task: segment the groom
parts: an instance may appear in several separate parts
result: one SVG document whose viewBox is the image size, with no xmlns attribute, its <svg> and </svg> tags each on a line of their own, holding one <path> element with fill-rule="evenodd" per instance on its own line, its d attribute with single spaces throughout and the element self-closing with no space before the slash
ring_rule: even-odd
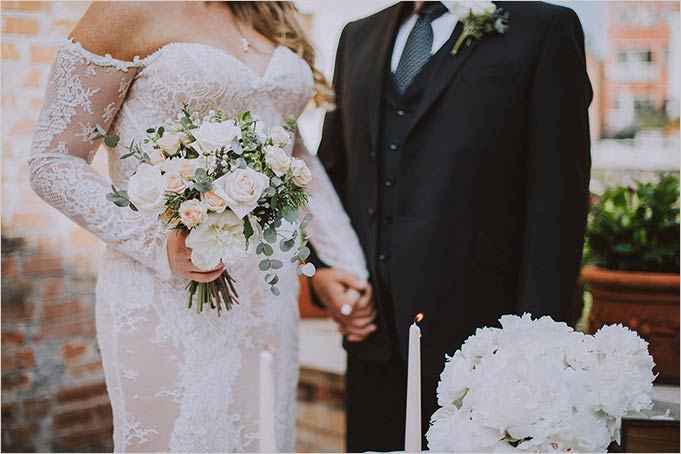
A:
<svg viewBox="0 0 681 454">
<path fill-rule="evenodd" d="M 406 358 L 409 327 L 417 313 L 423 313 L 422 330 L 423 433 L 436 406 L 436 387 L 446 354 L 453 354 L 478 327 L 497 325 L 497 318 L 506 313 L 545 315 L 568 322 L 580 261 L 588 202 L 590 151 L 587 109 L 593 95 L 585 67 L 584 37 L 578 18 L 571 9 L 535 2 L 496 2 L 508 15 L 508 29 L 486 33 L 479 39 L 465 40 L 455 56 L 450 53 L 463 29 L 460 7 L 452 2 L 403 2 L 346 26 L 339 41 L 334 78 L 337 108 L 326 116 L 319 155 L 337 189 L 361 241 L 369 266 L 374 299 L 363 298 L 348 316 L 339 310 L 349 300 L 345 290 L 365 290 L 342 270 L 320 269 L 312 284 L 317 296 L 331 311 L 347 339 L 347 451 L 387 451 L 404 449 Z"/>
</svg>

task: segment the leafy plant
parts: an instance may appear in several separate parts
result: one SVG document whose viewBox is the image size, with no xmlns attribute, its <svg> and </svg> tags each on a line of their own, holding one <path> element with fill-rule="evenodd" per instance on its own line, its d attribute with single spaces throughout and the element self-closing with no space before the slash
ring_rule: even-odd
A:
<svg viewBox="0 0 681 454">
<path fill-rule="evenodd" d="M 618 187 L 609 189 L 594 201 L 589 217 L 585 248 L 585 261 L 607 269 L 634 271 L 659 272 L 679 272 L 679 175 L 661 175 L 658 183 L 646 183 L 636 182 L 635 187 Z"/>
</svg>

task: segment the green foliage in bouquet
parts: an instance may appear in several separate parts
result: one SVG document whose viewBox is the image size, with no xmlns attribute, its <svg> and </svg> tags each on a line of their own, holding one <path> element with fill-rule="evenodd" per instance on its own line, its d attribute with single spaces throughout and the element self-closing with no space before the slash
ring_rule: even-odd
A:
<svg viewBox="0 0 681 454">
<path fill-rule="evenodd" d="M 661 175 L 658 183 L 636 183 L 635 187 L 617 187 L 606 190 L 603 195 L 596 199 L 590 212 L 585 245 L 585 261 L 607 269 L 652 272 L 679 272 L 679 177 L 675 175 Z"/>
</svg>

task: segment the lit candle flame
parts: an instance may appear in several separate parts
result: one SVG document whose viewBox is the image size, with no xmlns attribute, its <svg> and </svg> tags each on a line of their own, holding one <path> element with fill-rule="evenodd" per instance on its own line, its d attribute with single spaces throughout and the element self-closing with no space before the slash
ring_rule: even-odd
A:
<svg viewBox="0 0 681 454">
<path fill-rule="evenodd" d="M 420 322 L 424 319 L 424 315 L 423 313 L 419 313 L 415 316 L 414 323 L 416 324 Z"/>
<path fill-rule="evenodd" d="M 269 352 L 272 353 L 274 353 L 276 351 L 276 347 L 275 346 L 270 344 L 266 344 L 264 349 Z"/>
</svg>

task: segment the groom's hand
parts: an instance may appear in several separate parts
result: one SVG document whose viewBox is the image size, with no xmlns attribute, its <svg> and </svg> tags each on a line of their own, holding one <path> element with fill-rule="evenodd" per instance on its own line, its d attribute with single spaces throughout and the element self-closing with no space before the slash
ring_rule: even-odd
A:
<svg viewBox="0 0 681 454">
<path fill-rule="evenodd" d="M 191 255 L 192 249 L 186 246 L 185 241 L 189 233 L 185 231 L 175 230 L 169 236 L 166 246 L 169 263 L 171 269 L 174 273 L 191 280 L 203 283 L 210 282 L 218 278 L 224 269 L 224 265 L 220 264 L 216 269 L 209 271 L 203 271 L 197 268 L 191 260 Z"/>
<path fill-rule="evenodd" d="M 330 312 L 341 333 L 347 336 L 348 341 L 357 342 L 364 340 L 367 336 L 376 330 L 376 326 L 373 322 L 376 316 L 375 308 L 372 302 L 372 290 L 370 284 L 366 281 L 358 278 L 354 275 L 343 270 L 334 268 L 324 268 L 318 270 L 312 280 L 312 285 L 315 292 Z M 349 315 L 344 315 L 340 309 L 347 304 L 353 309 Z"/>
</svg>

